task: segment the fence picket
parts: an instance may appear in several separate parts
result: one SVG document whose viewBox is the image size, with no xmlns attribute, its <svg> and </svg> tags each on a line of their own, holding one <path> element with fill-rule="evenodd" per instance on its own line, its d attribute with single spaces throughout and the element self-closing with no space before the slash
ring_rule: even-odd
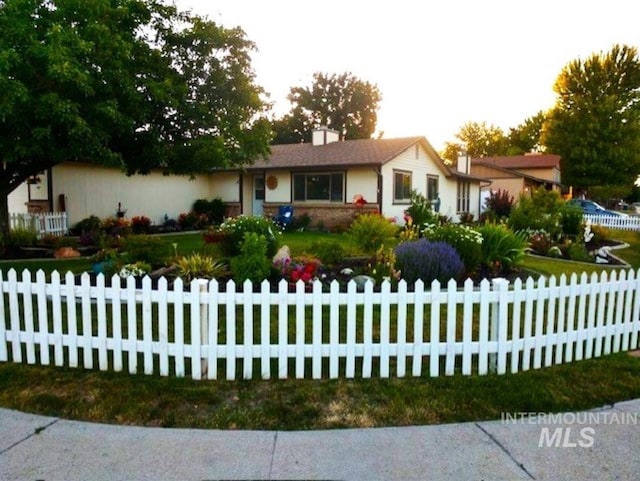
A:
<svg viewBox="0 0 640 481">
<path fill-rule="evenodd" d="M 356 288 L 355 283 L 348 284 L 347 297 L 347 316 L 346 320 L 347 324 L 346 349 L 346 367 L 345 374 L 346 378 L 350 379 L 355 377 L 355 356 L 356 334 Z"/>
<path fill-rule="evenodd" d="M 456 349 L 457 299 L 457 284 L 454 279 L 450 279 L 447 288 L 447 316 L 446 339 L 445 375 L 450 376 L 454 374 L 455 366 Z"/>
<path fill-rule="evenodd" d="M 96 294 L 97 300 L 97 307 L 98 327 L 97 336 L 99 369 L 103 371 L 108 370 L 107 341 L 107 324 L 106 315 L 105 282 L 104 274 L 99 274 L 97 278 Z"/>
<path fill-rule="evenodd" d="M 566 305 L 568 292 L 566 274 L 561 274 L 558 291 L 558 304 L 556 326 L 555 358 L 554 364 L 561 364 L 563 358 L 564 348 L 566 344 Z"/>
<path fill-rule="evenodd" d="M 601 357 L 603 350 L 603 343 L 605 332 L 605 323 L 608 288 L 607 284 L 608 278 L 607 273 L 603 271 L 598 286 L 598 304 L 596 320 L 595 342 L 594 353 L 594 357 Z"/>
<path fill-rule="evenodd" d="M 153 374 L 153 349 L 152 328 L 152 313 L 151 290 L 151 280 L 148 276 L 144 276 L 142 280 L 142 318 L 143 368 L 143 372 L 148 375 Z M 198 370 L 199 368 L 199 359 L 198 361 Z"/>
<path fill-rule="evenodd" d="M 396 353 L 397 363 L 396 371 L 399 378 L 405 377 L 406 373 L 406 360 L 407 328 L 407 286 L 406 281 L 401 280 L 398 284 L 397 319 L 397 331 L 396 335 L 397 355 Z M 354 337 L 354 345 L 355 343 L 355 335 Z"/>
<path fill-rule="evenodd" d="M 226 380 L 235 380 L 236 376 L 236 349 L 237 345 L 236 336 L 236 296 L 237 292 L 236 287 L 236 283 L 232 280 L 228 280 L 226 289 L 227 293 L 226 302 L 226 345 L 227 349 L 226 356 Z"/>
<path fill-rule="evenodd" d="M 589 298 L 587 322 L 587 332 L 585 344 L 586 344 L 584 358 L 589 359 L 593 357 L 594 347 L 594 340 L 596 336 L 596 320 L 598 301 L 598 280 L 596 272 L 591 274 L 591 281 L 589 285 Z"/>
<path fill-rule="evenodd" d="M 20 318 L 18 294 L 18 287 L 17 274 L 15 270 L 11 269 L 8 274 L 8 286 L 10 318 L 11 332 L 12 336 L 11 340 L 12 348 L 12 358 L 13 362 L 22 363 L 22 352 L 20 336 L 21 332 L 20 323 Z"/>
<path fill-rule="evenodd" d="M 295 376 L 298 380 L 304 378 L 304 370 L 305 360 L 304 355 L 305 333 L 305 306 L 304 302 L 305 296 L 305 284 L 302 280 L 298 280 L 296 284 L 295 307 Z"/>
<path fill-rule="evenodd" d="M 196 380 L 202 379 L 202 369 L 200 347 L 202 345 L 201 338 L 202 327 L 201 324 L 202 320 L 200 315 L 201 311 L 200 306 L 201 302 L 200 297 L 200 286 L 197 279 L 193 279 L 189 285 L 190 298 L 189 299 L 189 310 L 190 314 L 189 319 L 190 334 L 189 351 L 189 357 L 191 361 L 191 377 Z M 145 358 L 147 349 L 146 350 L 147 339 L 145 326 L 143 337 L 145 345 Z M 143 307 L 144 305 L 144 288 L 143 290 Z M 142 324 L 146 326 L 146 321 Z M 145 368 L 147 364 L 145 359 Z"/>
<path fill-rule="evenodd" d="M 135 279 L 132 277 L 128 277 L 126 281 L 127 323 L 127 337 L 128 357 L 129 374 L 136 374 L 138 362 L 137 357 L 137 343 L 138 339 L 137 332 L 137 313 L 136 292 Z M 176 367 L 176 376 L 181 377 L 177 368 Z M 182 341 L 179 345 L 178 349 L 182 349 L 183 343 Z M 176 324 L 178 319 L 178 314 L 176 311 Z M 180 316 L 182 315 L 182 311 L 180 309 Z"/>
<path fill-rule="evenodd" d="M 577 343 L 577 329 L 575 324 L 576 320 L 576 299 L 579 295 L 577 283 L 577 275 L 572 273 L 569 280 L 569 288 L 567 314 L 566 322 L 565 337 L 564 362 L 568 363 L 573 360 L 574 350 L 574 344 Z"/>
<path fill-rule="evenodd" d="M 414 285 L 414 332 L 412 368 L 412 375 L 416 377 L 421 376 L 422 372 L 423 351 L 424 339 L 424 284 L 419 278 Z M 367 307 L 365 303 L 365 312 Z"/>
<path fill-rule="evenodd" d="M 471 375 L 472 371 L 473 332 L 473 292 L 474 288 L 473 281 L 468 278 L 464 284 L 464 293 L 463 297 L 464 301 L 463 314 L 463 327 L 462 340 L 463 344 L 462 365 L 462 375 Z"/>
<path fill-rule="evenodd" d="M 237 358 L 243 361 L 242 378 L 253 378 L 253 359 L 260 359 L 260 377 L 271 378 L 271 359 L 278 359 L 278 377 L 287 378 L 289 360 L 293 360 L 295 378 L 355 377 L 358 360 L 362 361 L 362 378 L 372 377 L 373 357 L 379 357 L 379 377 L 389 377 L 393 363 L 396 377 L 406 376 L 407 356 L 411 356 L 413 376 L 422 376 L 424 356 L 429 355 L 429 376 L 453 375 L 459 361 L 464 375 L 471 374 L 476 353 L 479 375 L 488 373 L 490 362 L 499 374 L 505 373 L 509 362 L 512 372 L 637 348 L 640 325 L 640 272 L 607 273 L 556 278 L 516 280 L 512 287 L 506 280 L 482 281 L 478 289 L 467 279 L 462 289 L 451 279 L 444 290 L 436 280 L 427 292 L 420 280 L 409 293 L 405 282 L 399 283 L 397 292 L 391 292 L 390 282 L 383 282 L 377 294 L 369 282 L 361 295 L 352 281 L 342 293 L 337 282 L 332 282 L 329 293 L 323 293 L 321 282 L 314 282 L 311 294 L 301 282 L 291 294 L 285 280 L 279 284 L 278 293 L 271 293 L 269 282 L 263 282 L 259 293 L 253 293 L 253 284 L 247 280 L 240 291 L 232 280 L 221 293 L 216 281 L 193 281 L 185 292 L 183 280 L 177 278 L 170 291 L 166 279 L 160 279 L 156 290 L 147 276 L 138 290 L 133 277 L 128 278 L 124 290 L 118 276 L 113 277 L 109 288 L 103 275 L 93 287 L 87 274 L 83 274 L 78 287 L 72 273 L 67 273 L 62 286 L 59 273 L 54 272 L 49 283 L 41 269 L 34 276 L 26 269 L 20 276 L 11 268 L 6 278 L 0 273 L 0 361 L 48 364 L 52 353 L 56 364 L 77 367 L 80 347 L 85 368 L 93 368 L 95 353 L 99 370 L 123 368 L 123 351 L 127 351 L 128 371 L 136 374 L 139 355 L 146 374 L 169 375 L 173 356 L 176 376 L 189 375 L 195 379 L 216 379 L 219 359 L 225 360 L 227 380 L 238 379 Z M 219 334 L 219 308 L 225 308 L 225 334 Z M 374 339 L 374 309 L 379 310 L 379 332 Z M 429 334 L 425 334 L 425 308 L 429 307 Z M 260 341 L 254 340 L 254 326 L 260 326 Z M 184 308 L 189 307 L 189 325 L 185 325 Z M 473 338 L 475 317 L 478 323 L 477 340 Z M 408 339 L 409 315 L 414 331 Z M 311 372 L 306 371 L 307 358 L 311 358 Z M 310 314 L 312 324 L 308 331 L 307 320 Z M 260 322 L 255 318 L 260 304 Z M 326 360 L 329 370 L 323 373 Z M 325 305 L 329 315 L 324 319 Z"/>
<path fill-rule="evenodd" d="M 53 319 L 53 361 L 56 366 L 64 366 L 64 350 L 62 344 L 62 299 L 61 295 L 62 289 L 60 285 L 60 273 L 54 270 L 51 274 L 51 308 Z"/>
<path fill-rule="evenodd" d="M 555 276 L 551 276 L 549 280 L 547 308 L 546 329 L 545 328 L 544 366 L 547 367 L 553 365 L 553 351 L 555 330 L 557 293 L 556 284 L 557 281 Z"/>
<path fill-rule="evenodd" d="M 510 373 L 517 373 L 518 370 L 522 338 L 520 334 L 521 330 L 521 309 L 524 298 L 522 287 L 522 280 L 519 278 L 514 281 L 513 292 L 513 302 L 511 340 L 511 360 Z"/>
<path fill-rule="evenodd" d="M 440 336 L 440 283 L 436 280 L 434 280 L 431 285 L 430 333 L 429 365 L 431 378 L 439 376 Z"/>
<path fill-rule="evenodd" d="M 69 363 L 70 367 L 75 368 L 79 366 L 78 339 L 78 328 L 76 308 L 75 283 L 75 278 L 72 272 L 67 272 L 65 276 L 65 297 L 67 317 L 67 328 L 69 343 Z"/>
<path fill-rule="evenodd" d="M 634 300 L 633 314 L 631 320 L 633 326 L 631 334 L 630 349 L 635 349 L 639 347 L 638 342 L 638 335 L 640 331 L 640 269 L 636 271 L 635 279 Z"/>
<path fill-rule="evenodd" d="M 480 305 L 479 330 L 479 343 L 478 366 L 478 374 L 483 375 L 487 374 L 488 370 L 488 353 L 489 331 L 489 302 L 490 282 L 485 278 L 481 283 L 480 288 L 480 298 L 485 300 Z"/>
<path fill-rule="evenodd" d="M 535 339 L 533 336 L 533 319 L 534 303 L 537 297 L 537 293 L 533 278 L 529 276 L 526 281 L 525 288 L 526 293 L 525 306 L 524 329 L 523 334 L 524 338 L 522 360 L 522 371 L 528 371 L 531 367 L 531 353 L 535 346 Z"/>
<path fill-rule="evenodd" d="M 373 341 L 373 283 L 367 282 L 364 289 L 364 302 L 363 325 L 363 335 L 364 349 L 362 374 L 363 378 L 370 378 L 372 374 Z"/>
<path fill-rule="evenodd" d="M 4 278 L 2 270 L 0 270 L 0 362 L 8 362 L 7 335 L 5 313 L 5 297 Z"/>
<path fill-rule="evenodd" d="M 625 291 L 625 301 L 623 319 L 622 321 L 623 327 L 621 339 L 621 350 L 625 351 L 629 350 L 630 333 L 632 328 L 633 319 L 632 315 L 633 301 L 633 296 L 635 284 L 635 273 L 632 269 L 627 272 L 627 279 Z"/>
<path fill-rule="evenodd" d="M 122 301 L 121 278 L 115 273 L 111 278 L 111 297 L 110 295 L 111 305 L 112 333 L 113 345 L 112 354 L 113 352 L 113 365 L 114 371 L 119 372 L 123 371 L 122 330 L 122 310 L 121 299 Z"/>
<path fill-rule="evenodd" d="M 253 285 L 251 281 L 246 280 L 243 287 L 244 302 L 243 311 L 243 379 L 251 379 L 253 375 L 253 353 L 254 335 L 253 328 L 254 324 L 253 313 L 253 303 L 252 299 L 253 295 Z"/>
<path fill-rule="evenodd" d="M 628 297 L 626 288 L 627 284 L 625 271 L 620 271 L 618 282 L 614 290 L 616 294 L 617 301 L 615 306 L 611 306 L 612 310 L 616 310 L 612 315 L 613 318 L 615 314 L 614 324 L 612 327 L 612 352 L 616 353 L 620 352 L 622 336 L 624 328 L 623 321 L 623 316 L 625 308 L 625 297 Z"/>
<path fill-rule="evenodd" d="M 334 379 L 339 377 L 339 331 L 340 327 L 339 304 L 339 286 L 336 280 L 331 282 L 330 291 L 330 308 L 329 331 L 329 338 L 330 346 L 329 350 L 330 354 L 329 361 L 329 378 Z"/>
<path fill-rule="evenodd" d="M 88 273 L 84 273 L 81 277 L 81 311 L 82 333 L 80 337 L 81 344 L 83 351 L 83 367 L 86 369 L 93 369 L 93 350 L 92 346 L 93 326 L 93 321 L 91 305 L 91 290 L 90 279 Z"/>
<path fill-rule="evenodd" d="M 312 297 L 312 379 L 322 379 L 322 333 L 323 329 L 322 300 L 322 285 L 319 281 L 314 283 Z"/>
<path fill-rule="evenodd" d="M 208 305 L 208 341 L 207 360 L 208 370 L 207 375 L 208 379 L 217 379 L 218 373 L 218 350 L 219 328 L 219 283 L 214 279 L 209 282 Z M 263 373 L 265 368 L 263 364 Z"/>
<path fill-rule="evenodd" d="M 49 339 L 48 316 L 46 289 L 46 280 L 44 272 L 41 269 L 36 272 L 36 283 L 35 287 L 36 297 L 36 302 L 38 314 L 38 328 L 40 364 L 45 365 L 50 365 Z M 60 358 L 62 354 L 61 329 L 57 331 L 54 321 L 54 338 L 58 334 L 60 337 L 60 341 L 58 344 L 54 339 L 55 349 L 60 349 Z M 59 281 L 58 283 L 58 300 L 59 298 Z M 54 357 L 58 354 L 54 352 Z M 58 309 L 61 309 L 58 304 Z"/>
<path fill-rule="evenodd" d="M 24 269 L 22 273 L 22 280 L 23 292 L 22 299 L 24 319 L 24 333 L 23 337 L 26 349 L 26 359 L 28 364 L 36 364 L 35 349 L 35 339 L 34 318 L 32 292 L 31 272 L 26 269 Z"/>
</svg>

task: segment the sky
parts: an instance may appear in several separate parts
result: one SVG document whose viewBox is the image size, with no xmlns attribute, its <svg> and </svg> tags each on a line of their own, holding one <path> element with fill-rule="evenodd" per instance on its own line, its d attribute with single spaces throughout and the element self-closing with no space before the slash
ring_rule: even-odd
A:
<svg viewBox="0 0 640 481">
<path fill-rule="evenodd" d="M 553 84 L 564 66 L 575 59 L 585 59 L 595 53 L 606 52 L 616 43 L 640 47 L 640 1 L 636 0 L 354 0 L 174 0 L 178 8 L 202 15 L 228 28 L 240 26 L 259 49 L 251 55 L 257 83 L 269 93 L 274 113 L 279 116 L 289 111 L 291 105 L 286 98 L 290 88 L 296 86 L 310 87 L 314 72 L 333 74 L 350 72 L 360 79 L 377 85 L 382 95 L 376 128 L 387 138 L 423 135 L 440 151 L 446 141 L 455 141 L 455 135 L 466 121 L 482 122 L 502 128 L 506 132 L 540 111 L 554 107 Z"/>
</svg>

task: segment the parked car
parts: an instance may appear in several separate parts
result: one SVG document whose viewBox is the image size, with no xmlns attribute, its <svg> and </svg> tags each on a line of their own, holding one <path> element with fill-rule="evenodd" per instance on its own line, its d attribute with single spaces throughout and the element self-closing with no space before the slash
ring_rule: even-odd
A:
<svg viewBox="0 0 640 481">
<path fill-rule="evenodd" d="M 599 215 L 621 217 L 628 217 L 628 215 L 624 213 L 605 209 L 601 205 L 594 201 L 583 199 L 572 199 L 567 202 L 571 205 L 574 205 L 580 207 L 585 215 Z"/>
</svg>

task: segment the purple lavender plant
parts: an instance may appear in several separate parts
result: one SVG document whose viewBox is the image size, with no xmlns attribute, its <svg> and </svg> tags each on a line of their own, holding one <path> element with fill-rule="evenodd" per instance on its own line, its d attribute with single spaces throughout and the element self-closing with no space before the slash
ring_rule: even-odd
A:
<svg viewBox="0 0 640 481">
<path fill-rule="evenodd" d="M 402 243 L 396 247 L 396 268 L 400 270 L 402 279 L 411 284 L 420 279 L 427 284 L 436 279 L 442 283 L 448 282 L 452 278 L 457 280 L 464 272 L 464 265 L 457 251 L 447 243 L 438 241 L 432 242 L 423 238 L 416 241 L 411 241 Z"/>
</svg>

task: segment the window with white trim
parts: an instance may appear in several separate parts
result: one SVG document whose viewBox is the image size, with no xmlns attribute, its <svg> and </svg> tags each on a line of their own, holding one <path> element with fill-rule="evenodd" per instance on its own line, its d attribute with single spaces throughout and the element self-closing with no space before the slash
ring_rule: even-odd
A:
<svg viewBox="0 0 640 481">
<path fill-rule="evenodd" d="M 460 179 L 457 184 L 457 212 L 460 213 L 465 212 L 469 212 L 470 208 L 470 182 Z"/>
<path fill-rule="evenodd" d="M 297 173 L 293 174 L 293 200 L 299 202 L 344 202 L 344 172 L 330 172 L 328 173 Z"/>
<path fill-rule="evenodd" d="M 410 203 L 411 199 L 412 185 L 412 173 L 407 171 L 394 171 L 394 190 L 393 194 L 394 203 Z"/>
<path fill-rule="evenodd" d="M 427 187 L 426 191 L 427 195 L 426 196 L 427 200 L 432 201 L 432 202 L 436 200 L 439 194 L 439 180 L 438 176 L 434 175 L 427 175 Z"/>
</svg>

